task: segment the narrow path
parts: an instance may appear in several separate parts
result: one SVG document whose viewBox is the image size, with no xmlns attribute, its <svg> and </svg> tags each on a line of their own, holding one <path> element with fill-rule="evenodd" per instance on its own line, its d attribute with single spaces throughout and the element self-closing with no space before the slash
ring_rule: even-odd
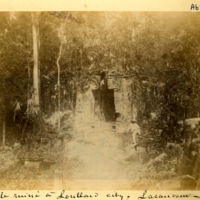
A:
<svg viewBox="0 0 200 200">
<path fill-rule="evenodd" d="M 135 179 L 134 174 L 130 172 L 131 166 L 131 162 L 128 158 L 130 157 L 130 153 L 135 153 L 132 151 L 130 151 L 130 144 L 125 148 L 123 148 L 124 145 L 122 136 L 117 135 L 115 130 L 113 128 L 111 123 L 99 122 L 94 124 L 96 125 L 87 124 L 78 127 L 78 129 L 73 135 L 75 139 L 73 141 L 66 143 L 66 147 L 65 152 L 71 164 L 71 170 L 67 170 L 66 175 L 68 180 L 94 180 L 111 181 L 128 180 Z"/>
</svg>

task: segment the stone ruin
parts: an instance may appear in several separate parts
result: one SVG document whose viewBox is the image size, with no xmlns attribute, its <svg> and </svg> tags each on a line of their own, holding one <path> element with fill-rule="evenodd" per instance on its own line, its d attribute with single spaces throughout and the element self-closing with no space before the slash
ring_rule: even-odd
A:
<svg viewBox="0 0 200 200">
<path fill-rule="evenodd" d="M 125 122 L 130 122 L 131 119 L 137 117 L 137 110 L 132 100 L 133 97 L 132 92 L 133 83 L 132 82 L 132 78 L 131 74 L 120 73 L 112 72 L 104 72 L 100 73 L 93 73 L 86 77 L 82 85 L 77 86 L 76 103 L 75 116 L 81 120 L 86 120 L 90 121 L 96 117 L 101 121 L 112 122 L 118 121 Z M 84 79 L 84 75 L 81 77 Z"/>
<path fill-rule="evenodd" d="M 134 82 L 135 72 L 129 72 L 103 71 L 105 72 L 93 72 L 89 73 L 71 72 L 62 72 L 61 75 L 61 111 L 69 110 L 73 110 L 75 122 L 78 127 L 81 122 L 83 124 L 93 122 L 94 120 L 99 121 L 110 122 L 114 123 L 118 122 L 125 125 L 130 122 L 131 118 L 137 118 L 137 108 L 134 102 L 135 97 L 133 91 L 135 88 Z M 47 80 L 43 80 L 43 86 L 42 97 L 43 101 L 41 106 L 45 114 L 51 114 L 57 111 L 57 92 L 54 88 L 57 83 L 57 74 L 55 73 L 50 76 L 51 81 Z"/>
</svg>

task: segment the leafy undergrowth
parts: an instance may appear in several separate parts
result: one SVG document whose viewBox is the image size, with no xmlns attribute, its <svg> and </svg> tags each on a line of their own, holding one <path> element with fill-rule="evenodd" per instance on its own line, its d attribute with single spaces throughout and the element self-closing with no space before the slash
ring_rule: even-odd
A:
<svg viewBox="0 0 200 200">
<path fill-rule="evenodd" d="M 165 189 L 166 185 L 163 185 L 164 188 L 162 188 L 162 183 L 168 184 L 169 189 L 173 189 L 174 188 L 178 189 L 180 181 L 178 183 L 176 175 L 176 173 L 178 169 L 181 157 L 182 151 L 182 147 L 178 146 L 172 146 L 166 147 L 163 152 L 160 155 L 153 159 L 151 159 L 145 164 L 138 163 L 138 165 L 136 168 L 135 164 L 132 168 L 133 172 L 135 176 L 138 180 L 134 185 L 134 189 L 139 189 L 147 187 L 150 188 L 153 186 L 152 190 L 153 189 Z M 132 161 L 135 162 L 135 160 Z M 177 184 L 172 184 L 175 183 Z"/>
<path fill-rule="evenodd" d="M 160 181 L 172 180 L 176 178 L 177 173 L 183 152 L 183 148 L 180 144 L 170 143 L 168 143 L 164 149 L 162 145 L 162 148 L 158 145 L 153 146 L 156 148 L 151 149 L 150 155 L 147 154 L 144 148 L 143 147 L 143 152 L 139 153 L 133 149 L 132 145 L 130 143 L 131 139 L 132 139 L 130 134 L 122 134 L 118 136 L 123 138 L 123 142 L 122 146 L 127 153 L 128 156 L 125 161 L 124 166 L 129 165 L 128 172 L 129 174 L 130 172 L 130 179 L 139 181 L 135 186 L 134 184 L 134 189 L 143 187 L 144 189 L 146 185 L 158 183 Z M 138 157 L 140 153 L 140 159 L 139 161 Z"/>
<path fill-rule="evenodd" d="M 130 166 L 129 170 L 131 171 L 131 178 L 137 180 L 132 186 L 133 189 L 138 190 L 144 189 L 159 190 L 179 190 L 181 181 L 180 179 L 177 179 L 177 169 L 179 168 L 180 158 L 180 154 L 177 154 L 178 149 L 173 147 L 174 148 L 166 148 L 165 151 L 155 158 L 154 159 L 150 159 L 147 163 L 144 162 L 140 163 L 138 162 L 137 153 L 136 155 L 129 158 L 129 162 L 133 163 Z"/>
<path fill-rule="evenodd" d="M 27 168 L 20 162 L 16 161 L 15 158 L 14 152 L 12 148 L 5 146 L 7 147 L 0 147 L 0 154 L 1 158 L 0 163 L 0 188 L 3 190 L 21 190 L 26 189 L 41 188 L 45 189 L 47 188 L 51 189 L 53 184 L 49 182 L 51 181 L 48 181 L 48 183 L 44 185 L 43 181 L 46 179 L 52 179 L 52 171 L 48 170 L 44 170 L 46 169 L 44 167 L 39 169 Z"/>
<path fill-rule="evenodd" d="M 14 158 L 13 151 L 12 153 L 12 148 L 5 146 L 6 147 L 1 146 L 0 149 L 0 158 L 1 156 L 0 163 L 0 175 L 2 175 L 5 171 L 9 169 L 9 167 L 13 165 L 15 163 Z"/>
<path fill-rule="evenodd" d="M 55 113 L 55 116 L 51 116 L 51 120 L 47 120 L 48 125 L 47 127 L 48 133 L 55 136 L 52 141 L 50 141 L 53 145 L 47 146 L 46 152 L 50 148 L 51 151 L 47 153 L 49 153 L 56 159 L 56 163 L 48 167 L 47 162 L 41 161 L 42 164 L 39 169 L 25 167 L 22 160 L 16 158 L 11 149 L 3 152 L 4 155 L 2 157 L 0 172 L 0 187 L 3 189 L 53 189 L 54 171 L 56 169 L 60 169 L 64 171 L 63 178 L 67 179 L 74 173 L 78 173 L 83 167 L 78 159 L 72 157 L 70 158 L 69 152 L 66 147 L 70 145 L 69 141 L 75 140 L 73 133 L 73 117 L 68 111 L 65 115 L 63 112 L 61 119 L 61 130 L 59 134 L 56 134 L 56 131 L 51 131 L 56 129 L 57 125 L 57 118 Z M 147 156 L 142 156 L 144 160 L 143 164 L 138 163 L 138 153 L 135 153 L 135 155 L 129 158 L 125 158 L 122 164 L 124 164 L 124 168 L 130 176 L 129 176 L 131 180 L 138 180 L 137 184 L 132 187 L 135 189 L 140 189 L 150 185 L 159 183 L 161 181 L 171 180 L 175 177 L 179 162 L 182 149 L 179 145 L 172 145 L 165 148 L 160 154 L 160 155 L 150 160 Z M 116 136 L 120 138 L 124 137 L 124 141 L 119 148 L 126 147 L 124 151 L 131 149 L 133 150 L 129 144 L 131 137 L 127 134 L 117 134 Z M 160 185 L 159 185 L 152 189 L 159 189 Z M 73 146 L 73 141 L 71 145 Z"/>
<path fill-rule="evenodd" d="M 55 113 L 49 118 L 45 120 L 46 124 L 46 132 L 43 136 L 47 143 L 38 142 L 33 140 L 31 143 L 27 143 L 23 145 L 19 143 L 15 143 L 13 147 L 0 148 L 0 154 L 1 158 L 0 163 L 0 189 L 20 189 L 18 190 L 26 189 L 53 189 L 54 170 L 63 167 L 64 151 L 65 143 L 69 141 L 74 140 L 71 133 L 73 129 L 72 124 L 72 114 L 70 111 L 60 112 L 61 126 L 61 130 L 58 134 L 57 130 L 58 113 Z M 33 159 L 33 155 L 36 162 L 40 162 L 39 168 L 32 167 L 28 167 L 24 165 L 27 159 Z M 55 161 L 55 163 L 51 163 L 50 161 Z M 65 163 L 65 167 L 69 164 Z"/>
</svg>

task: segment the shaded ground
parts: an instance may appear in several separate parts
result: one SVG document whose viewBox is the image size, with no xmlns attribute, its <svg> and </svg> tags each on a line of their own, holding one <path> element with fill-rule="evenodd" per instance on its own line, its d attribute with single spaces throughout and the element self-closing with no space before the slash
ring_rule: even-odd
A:
<svg viewBox="0 0 200 200">
<path fill-rule="evenodd" d="M 150 189 L 178 189 L 180 182 L 167 180 L 153 180 L 149 179 L 151 172 L 146 170 L 147 178 L 144 177 L 144 169 L 143 165 L 138 163 L 138 153 L 132 148 L 131 141 L 131 135 L 117 132 L 113 123 L 101 122 L 94 118 L 80 118 L 75 118 L 74 129 L 68 129 L 66 123 L 73 123 L 65 118 L 62 122 L 62 134 L 66 136 L 63 143 L 59 140 L 55 145 L 54 154 L 56 149 L 58 150 L 57 154 L 58 156 L 62 155 L 63 160 L 58 162 L 56 167 L 60 168 L 63 172 L 62 181 L 63 188 L 68 189 Z M 45 166 L 40 167 L 40 169 L 30 169 L 19 163 L 15 163 L 6 172 L 1 174 L 0 189 L 54 189 L 54 168 L 45 168 Z M 167 167 L 166 171 L 171 171 Z"/>
</svg>

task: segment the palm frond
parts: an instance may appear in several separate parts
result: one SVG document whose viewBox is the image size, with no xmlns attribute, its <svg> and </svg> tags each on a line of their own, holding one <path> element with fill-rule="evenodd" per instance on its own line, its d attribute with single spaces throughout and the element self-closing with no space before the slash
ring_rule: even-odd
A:
<svg viewBox="0 0 200 200">
<path fill-rule="evenodd" d="M 11 104 L 14 106 L 14 112 L 22 110 L 21 109 L 22 103 L 21 102 L 16 100 L 16 101 Z"/>
<path fill-rule="evenodd" d="M 22 103 L 16 100 L 16 101 L 11 104 L 14 106 L 14 112 L 13 121 L 15 122 L 16 117 L 16 113 L 21 110 Z"/>
<path fill-rule="evenodd" d="M 36 104 L 34 99 L 29 99 L 27 102 L 27 108 L 26 112 L 27 118 L 33 118 L 33 119 L 38 117 L 39 113 L 39 106 Z"/>
</svg>

